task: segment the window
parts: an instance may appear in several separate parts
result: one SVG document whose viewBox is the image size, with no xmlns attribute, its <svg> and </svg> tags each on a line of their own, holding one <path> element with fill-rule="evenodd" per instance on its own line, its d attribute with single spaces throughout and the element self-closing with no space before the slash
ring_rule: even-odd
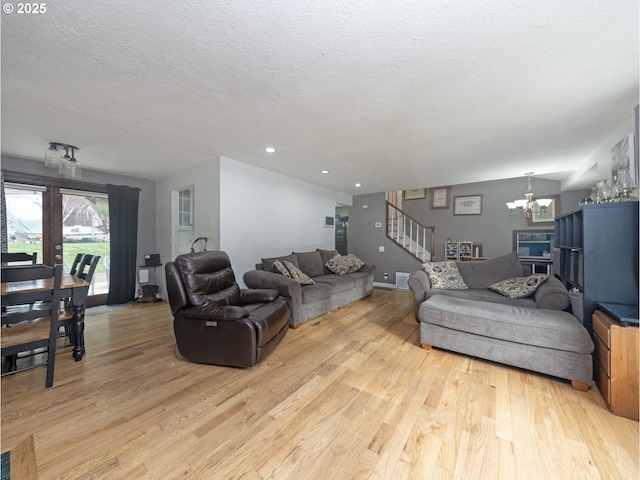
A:
<svg viewBox="0 0 640 480">
<path fill-rule="evenodd" d="M 179 191 L 178 196 L 178 209 L 179 227 L 184 228 L 192 228 L 193 224 L 193 186 L 191 186 Z"/>
</svg>

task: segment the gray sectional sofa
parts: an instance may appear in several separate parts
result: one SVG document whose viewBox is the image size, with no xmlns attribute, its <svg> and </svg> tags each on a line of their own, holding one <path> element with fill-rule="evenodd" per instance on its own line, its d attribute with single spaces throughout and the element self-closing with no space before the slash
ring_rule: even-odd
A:
<svg viewBox="0 0 640 480">
<path fill-rule="evenodd" d="M 277 289 L 281 295 L 288 300 L 292 313 L 290 321 L 290 327 L 295 328 L 304 322 L 372 294 L 375 265 L 365 264 L 357 271 L 340 275 L 331 272 L 325 265 L 339 252 L 332 250 L 326 250 L 318 249 L 311 252 L 295 252 L 281 257 L 263 258 L 261 263 L 256 265 L 256 270 L 246 272 L 243 277 L 245 284 L 250 288 L 264 288 Z M 313 280 L 313 284 L 303 285 L 297 280 L 278 273 L 274 269 L 274 260 L 287 261 L 299 268 L 302 272 Z"/>
<path fill-rule="evenodd" d="M 468 288 L 456 289 L 431 288 L 429 275 L 423 270 L 412 273 L 409 278 L 409 286 L 414 294 L 415 317 L 420 323 L 420 341 L 424 349 L 436 347 L 570 380 L 574 389 L 587 390 L 592 381 L 593 374 L 592 359 L 593 343 L 586 329 L 572 314 L 565 311 L 570 303 L 568 293 L 560 281 L 552 276 L 539 286 L 532 296 L 513 299 L 489 289 L 489 285 L 511 278 L 526 277 L 529 272 L 521 266 L 516 252 L 489 260 L 469 262 L 456 262 L 460 276 Z"/>
</svg>

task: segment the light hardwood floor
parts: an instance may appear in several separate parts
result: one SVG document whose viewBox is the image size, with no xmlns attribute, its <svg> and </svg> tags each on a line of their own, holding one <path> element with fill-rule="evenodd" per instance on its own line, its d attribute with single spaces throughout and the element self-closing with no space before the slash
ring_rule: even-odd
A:
<svg viewBox="0 0 640 480">
<path fill-rule="evenodd" d="M 411 293 L 374 289 L 374 295 L 292 329 L 268 359 L 250 370 L 190 364 L 177 358 L 168 303 L 136 304 L 124 310 L 86 319 L 87 356 L 79 363 L 74 362 L 68 349 L 59 351 L 53 389 L 44 389 L 44 368 L 2 378 L 2 451 L 11 448 L 33 433 L 39 479 L 235 479 L 579 479 L 635 479 L 639 472 L 638 423 L 610 414 L 595 386 L 585 393 L 573 390 L 568 382 L 435 349 L 428 353 L 419 346 L 419 327 L 413 318 Z"/>
</svg>

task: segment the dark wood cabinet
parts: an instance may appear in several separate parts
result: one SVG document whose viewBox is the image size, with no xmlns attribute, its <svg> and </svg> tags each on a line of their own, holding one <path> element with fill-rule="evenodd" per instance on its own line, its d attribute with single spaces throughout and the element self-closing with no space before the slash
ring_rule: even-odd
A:
<svg viewBox="0 0 640 480">
<path fill-rule="evenodd" d="M 614 203 L 588 205 L 555 218 L 555 245 L 558 250 L 557 265 L 554 273 L 569 288 L 576 287 L 583 292 L 583 316 L 586 328 L 592 333 L 592 316 L 598 302 L 638 305 L 638 222 L 638 202 L 620 202 Z"/>
</svg>

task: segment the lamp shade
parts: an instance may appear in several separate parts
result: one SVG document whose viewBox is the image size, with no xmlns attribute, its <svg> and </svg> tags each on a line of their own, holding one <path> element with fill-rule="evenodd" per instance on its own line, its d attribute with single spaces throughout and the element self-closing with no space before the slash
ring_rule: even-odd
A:
<svg viewBox="0 0 640 480">
<path fill-rule="evenodd" d="M 58 168 L 60 159 L 60 152 L 54 144 L 50 144 L 49 148 L 45 149 L 44 154 L 44 163 L 45 167 L 54 168 Z"/>
<path fill-rule="evenodd" d="M 64 174 L 66 178 L 74 179 L 78 180 L 82 178 L 82 170 L 81 165 L 74 159 L 72 159 L 67 162 L 65 169 L 65 174 Z"/>
</svg>

